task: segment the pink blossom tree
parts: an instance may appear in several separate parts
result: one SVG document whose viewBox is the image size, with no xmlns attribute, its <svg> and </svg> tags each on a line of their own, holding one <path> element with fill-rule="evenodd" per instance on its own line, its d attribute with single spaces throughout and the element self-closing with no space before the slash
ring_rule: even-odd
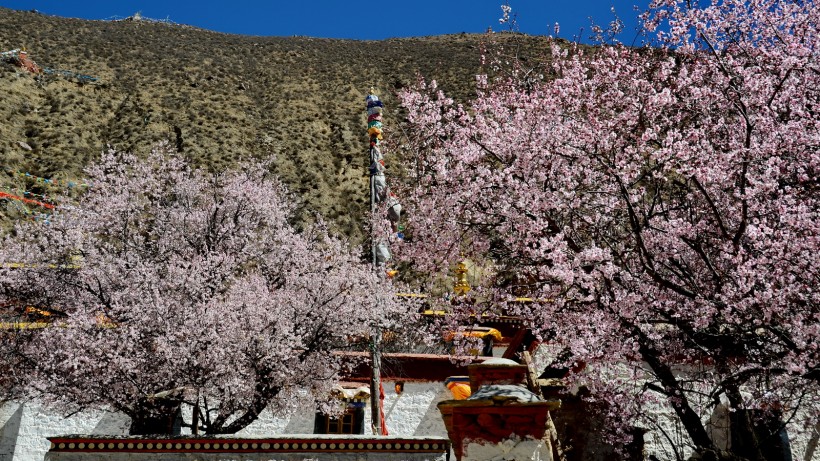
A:
<svg viewBox="0 0 820 461">
<path fill-rule="evenodd" d="M 401 312 L 388 287 L 320 222 L 298 233 L 289 222 L 294 208 L 293 199 L 262 163 L 249 163 L 238 169 L 213 174 L 190 168 L 161 144 L 145 159 L 111 151 L 86 171 L 92 186 L 74 206 L 64 205 L 55 212 L 48 223 L 21 223 L 3 243 L 0 260 L 16 264 L 0 271 L 3 299 L 58 309 L 69 317 L 34 335 L 23 352 L 32 367 L 27 384 L 30 394 L 65 411 L 88 408 L 112 408 L 132 417 L 132 432 L 151 430 L 149 420 L 167 417 L 161 404 L 170 396 L 194 406 L 193 420 L 185 423 L 212 434 L 233 433 L 253 422 L 266 407 L 284 413 L 300 404 L 327 401 L 345 366 L 337 351 L 351 348 L 351 338 L 368 334 L 374 326 L 389 328 Z"/>
<path fill-rule="evenodd" d="M 566 346 L 589 365 L 573 379 L 583 380 L 598 398 L 609 401 L 613 419 L 653 425 L 644 415 L 649 402 L 668 406 L 686 432 L 688 447 L 676 447 L 678 459 L 688 450 L 719 453 L 704 421 L 717 404 L 727 405 L 731 412 L 770 411 L 810 428 L 818 421 L 820 370 L 820 283 L 818 173 L 820 162 L 820 8 L 814 1 L 724 0 L 706 4 L 657 0 L 644 17 L 648 33 L 660 25 L 663 47 L 635 49 L 616 45 L 591 49 L 554 42 L 542 69 L 515 68 L 498 78 L 478 77 L 479 94 L 469 107 L 457 105 L 429 83 L 400 95 L 408 111 L 409 151 L 415 156 L 415 175 L 404 191 L 411 240 L 398 256 L 435 272 L 457 260 L 460 253 L 497 265 L 498 278 L 484 289 L 543 300 L 525 305 L 508 304 L 507 310 L 530 318 L 532 327 L 546 339 Z M 753 434 L 754 418 L 747 417 L 734 429 L 746 432 L 755 443 L 733 448 L 734 454 L 763 460 L 765 437 Z"/>
</svg>

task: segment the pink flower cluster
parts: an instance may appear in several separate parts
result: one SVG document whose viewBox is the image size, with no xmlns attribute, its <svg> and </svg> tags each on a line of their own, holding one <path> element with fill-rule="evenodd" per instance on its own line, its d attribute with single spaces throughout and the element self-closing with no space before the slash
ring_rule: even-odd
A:
<svg viewBox="0 0 820 461">
<path fill-rule="evenodd" d="M 393 290 L 356 257 L 344 241 L 331 237 L 321 222 L 298 233 L 289 222 L 295 206 L 293 198 L 263 163 L 249 163 L 238 169 L 213 174 L 190 167 L 162 144 L 145 159 L 111 151 L 86 171 L 93 185 L 74 206 L 66 206 L 53 215 L 50 225 L 23 222 L 1 245 L 0 261 L 19 263 L 0 269 L 1 300 L 51 308 L 68 315 L 31 337 L 18 352 L 31 364 L 23 384 L 30 394 L 66 410 L 91 407 L 114 409 L 139 418 L 143 399 L 174 389 L 190 404 L 200 407 L 198 426 L 207 433 L 234 433 L 254 421 L 265 407 L 282 412 L 302 403 L 326 400 L 344 365 L 336 351 L 349 348 L 351 340 L 369 333 L 374 326 L 388 329 L 403 311 L 391 295 Z"/>
<path fill-rule="evenodd" d="M 489 260 L 501 268 L 490 289 L 549 301 L 514 307 L 546 339 L 564 344 L 590 365 L 582 378 L 604 399 L 621 402 L 630 394 L 632 415 L 640 415 L 642 403 L 658 395 L 670 405 L 697 449 L 714 449 L 700 419 L 721 399 L 736 408 L 771 408 L 772 394 L 783 412 L 802 414 L 817 421 L 820 374 L 820 255 L 820 202 L 818 196 L 820 161 L 820 49 L 820 9 L 815 2 L 791 2 L 726 0 L 701 8 L 670 0 L 656 2 L 644 17 L 650 29 L 668 23 L 660 37 L 668 47 L 635 49 L 617 45 L 590 50 L 553 42 L 546 68 L 480 78 L 479 97 L 466 109 L 424 83 L 401 95 L 412 130 L 410 137 L 418 171 L 404 187 L 413 242 L 404 247 L 400 256 L 429 271 L 439 271 L 465 250 L 476 260 Z M 616 386 L 601 371 L 625 363 L 642 363 L 630 385 Z M 554 77 L 541 81 L 523 77 L 537 72 Z"/>
</svg>

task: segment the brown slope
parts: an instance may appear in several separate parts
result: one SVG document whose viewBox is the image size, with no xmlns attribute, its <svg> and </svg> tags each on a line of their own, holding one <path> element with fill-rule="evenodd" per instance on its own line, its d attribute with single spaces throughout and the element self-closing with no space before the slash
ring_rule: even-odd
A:
<svg viewBox="0 0 820 461">
<path fill-rule="evenodd" d="M 339 232 L 359 241 L 367 198 L 364 97 L 373 86 L 389 108 L 396 108 L 395 89 L 414 82 L 418 75 L 437 80 L 444 91 L 466 100 L 474 93 L 474 75 L 479 72 L 481 35 L 459 35 L 377 41 L 336 40 L 301 37 L 258 37 L 223 34 L 186 26 L 146 21 L 87 21 L 0 8 L 0 52 L 23 47 L 40 66 L 98 77 L 97 84 L 81 84 L 75 79 L 51 75 L 35 77 L 14 66 L 0 63 L 0 163 L 4 171 L 26 171 L 45 177 L 80 178 L 82 167 L 95 158 L 106 145 L 145 153 L 158 140 L 171 139 L 194 163 L 218 170 L 243 158 L 276 154 L 276 170 L 310 209 L 323 214 Z M 2 174 L 2 184 L 44 191 L 45 187 Z M 517 36 L 535 54 L 544 38 Z M 384 121 L 388 129 L 397 123 L 397 113 L 388 111 Z M 32 147 L 30 151 L 21 146 L 21 141 Z"/>
</svg>

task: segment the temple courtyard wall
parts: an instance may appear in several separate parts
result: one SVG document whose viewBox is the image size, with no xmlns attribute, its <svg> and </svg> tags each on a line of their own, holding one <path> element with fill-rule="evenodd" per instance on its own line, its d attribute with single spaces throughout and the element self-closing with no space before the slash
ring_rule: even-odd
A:
<svg viewBox="0 0 820 461">
<path fill-rule="evenodd" d="M 47 437 L 72 434 L 107 435 L 120 436 L 128 434 L 130 419 L 123 414 L 98 411 L 89 411 L 75 414 L 66 418 L 62 415 L 32 402 L 7 402 L 0 406 L 0 461 L 42 461 L 50 446 Z M 447 433 L 436 405 L 440 401 L 452 398 L 450 391 L 440 382 L 407 382 L 401 395 L 396 394 L 389 383 L 385 383 L 384 416 L 390 436 L 447 437 Z M 313 434 L 315 413 L 311 411 L 295 414 L 288 418 L 277 417 L 265 410 L 258 420 L 235 435 L 239 437 L 266 437 L 290 434 Z M 365 413 L 364 427 L 371 427 L 369 405 Z M 191 434 L 190 428 L 182 428 L 182 434 Z"/>
</svg>

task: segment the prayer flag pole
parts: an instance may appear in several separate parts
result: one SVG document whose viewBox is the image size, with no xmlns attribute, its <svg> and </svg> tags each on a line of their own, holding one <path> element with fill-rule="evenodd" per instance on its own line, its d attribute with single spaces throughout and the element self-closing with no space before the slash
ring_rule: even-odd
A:
<svg viewBox="0 0 820 461">
<path fill-rule="evenodd" d="M 381 123 L 381 114 L 383 105 L 371 88 L 371 93 L 366 98 L 368 117 L 368 124 L 370 168 L 370 201 L 371 223 L 370 229 L 371 251 L 371 259 L 374 272 L 378 273 L 380 264 L 378 255 L 379 245 L 376 236 L 377 204 L 380 200 L 380 192 L 386 192 L 385 186 L 381 153 L 378 146 L 382 138 Z M 373 330 L 371 344 L 371 353 L 372 371 L 370 384 L 371 404 L 371 413 L 372 433 L 379 435 L 384 435 L 384 422 L 382 421 L 381 402 L 380 396 L 382 387 L 381 382 L 381 331 L 377 324 Z"/>
</svg>

